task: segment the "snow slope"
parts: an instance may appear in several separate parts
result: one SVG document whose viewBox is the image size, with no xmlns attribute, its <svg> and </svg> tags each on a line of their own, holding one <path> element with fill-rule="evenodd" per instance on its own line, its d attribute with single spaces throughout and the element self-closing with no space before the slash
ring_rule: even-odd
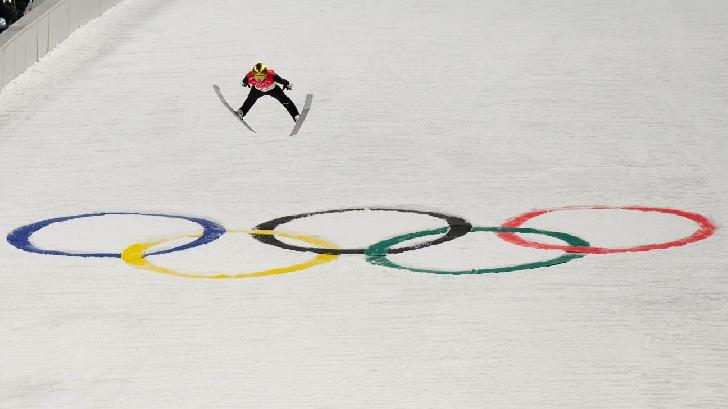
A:
<svg viewBox="0 0 728 409">
<path fill-rule="evenodd" d="M 364 255 L 341 255 L 302 271 L 245 279 L 190 279 L 133 267 L 118 258 L 65 257 L 20 251 L 4 240 L 0 245 L 0 408 L 420 408 L 715 408 L 728 406 L 728 240 L 724 232 L 728 200 L 728 4 L 720 1 L 492 1 L 371 0 L 345 3 L 323 0 L 253 2 L 230 0 L 203 3 L 186 0 L 126 0 L 80 29 L 0 93 L 0 233 L 56 217 L 105 212 L 181 215 L 211 220 L 230 230 L 246 231 L 277 217 L 337 209 L 376 207 L 438 212 L 461 217 L 479 227 L 495 227 L 525 211 L 568 206 L 644 206 L 677 209 L 706 216 L 718 228 L 712 237 L 688 245 L 649 252 L 590 255 L 550 267 L 497 274 L 430 275 L 367 263 Z M 121 252 L 133 243 L 165 241 L 167 248 L 188 242 L 200 228 L 191 220 L 118 214 L 53 223 L 31 236 L 36 247 L 71 252 Z M 696 224 L 673 214 L 581 209 L 550 213 L 527 222 L 526 227 L 570 233 L 598 246 L 625 247 L 676 240 L 695 232 Z M 191 274 L 239 274 L 308 262 L 317 255 L 266 246 L 244 232 L 229 233 L 206 246 L 146 258 L 159 267 Z M 441 220 L 426 215 L 385 211 L 316 214 L 280 226 L 280 230 L 326 239 L 342 247 L 365 247 L 389 237 L 445 226 Z M 561 251 L 517 247 L 488 232 L 473 232 L 457 240 L 389 257 L 396 263 L 423 269 L 468 270 L 538 262 L 563 255 Z M 250 134 L 221 106 L 210 85 L 216 82 L 235 108 L 242 103 L 241 75 L 260 60 L 294 83 L 292 98 L 300 105 L 306 93 L 315 93 L 314 105 L 298 137 L 288 137 L 291 119 L 273 99 L 261 99 L 247 118 L 258 133 Z M 527 238 L 560 245 L 559 240 L 533 234 Z"/>
</svg>

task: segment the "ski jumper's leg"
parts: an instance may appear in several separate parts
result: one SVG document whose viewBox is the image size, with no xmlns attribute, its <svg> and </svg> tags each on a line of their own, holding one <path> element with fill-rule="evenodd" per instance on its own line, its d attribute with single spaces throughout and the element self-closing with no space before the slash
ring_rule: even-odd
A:
<svg viewBox="0 0 728 409">
<path fill-rule="evenodd" d="M 286 108 L 288 112 L 294 120 L 300 114 L 297 108 L 290 98 L 286 95 L 280 87 L 276 85 L 274 89 L 268 92 L 268 94 L 276 99 Z"/>
<path fill-rule="evenodd" d="M 265 94 L 256 88 L 252 87 L 246 99 L 240 109 L 242 110 L 244 117 L 259 98 Z"/>
</svg>

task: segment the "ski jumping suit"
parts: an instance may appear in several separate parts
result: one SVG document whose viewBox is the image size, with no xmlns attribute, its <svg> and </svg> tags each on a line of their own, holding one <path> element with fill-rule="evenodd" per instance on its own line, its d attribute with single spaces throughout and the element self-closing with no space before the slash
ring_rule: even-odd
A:
<svg viewBox="0 0 728 409">
<path fill-rule="evenodd" d="M 287 110 L 294 120 L 299 115 L 299 111 L 289 97 L 284 93 L 282 88 L 275 83 L 279 83 L 288 86 L 290 82 L 274 73 L 273 69 L 268 69 L 266 77 L 263 81 L 257 81 L 254 77 L 252 71 L 248 72 L 242 81 L 242 85 L 252 87 L 240 110 L 241 110 L 244 117 L 257 100 L 264 95 L 268 95 L 278 100 Z"/>
</svg>

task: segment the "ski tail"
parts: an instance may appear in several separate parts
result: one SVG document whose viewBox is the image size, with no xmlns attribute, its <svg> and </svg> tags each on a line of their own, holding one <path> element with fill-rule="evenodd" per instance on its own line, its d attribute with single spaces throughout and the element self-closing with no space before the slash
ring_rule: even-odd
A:
<svg viewBox="0 0 728 409">
<path fill-rule="evenodd" d="M 301 127 L 310 109 L 312 102 L 313 98 L 313 94 L 307 94 L 303 108 L 298 118 L 294 127 L 289 136 L 293 136 L 297 134 Z"/>
<path fill-rule="evenodd" d="M 214 84 L 213 83 L 213 88 L 220 100 L 227 108 L 246 128 L 255 133 L 255 131 L 245 122 L 243 118 L 238 115 L 230 106 L 223 96 L 218 85 Z"/>
</svg>

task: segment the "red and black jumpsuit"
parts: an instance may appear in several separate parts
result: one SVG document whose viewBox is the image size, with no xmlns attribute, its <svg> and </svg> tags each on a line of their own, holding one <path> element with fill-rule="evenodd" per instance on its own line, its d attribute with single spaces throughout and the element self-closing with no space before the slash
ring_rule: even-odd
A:
<svg viewBox="0 0 728 409">
<path fill-rule="evenodd" d="M 239 111 L 242 111 L 242 116 L 245 116 L 259 98 L 265 95 L 271 96 L 279 101 L 283 105 L 294 120 L 300 114 L 296 106 L 277 83 L 283 84 L 284 86 L 289 85 L 289 81 L 277 75 L 272 69 L 267 69 L 266 78 L 262 81 L 257 81 L 254 77 L 252 71 L 247 73 L 242 82 L 243 86 L 250 86 L 251 90 Z"/>
</svg>

